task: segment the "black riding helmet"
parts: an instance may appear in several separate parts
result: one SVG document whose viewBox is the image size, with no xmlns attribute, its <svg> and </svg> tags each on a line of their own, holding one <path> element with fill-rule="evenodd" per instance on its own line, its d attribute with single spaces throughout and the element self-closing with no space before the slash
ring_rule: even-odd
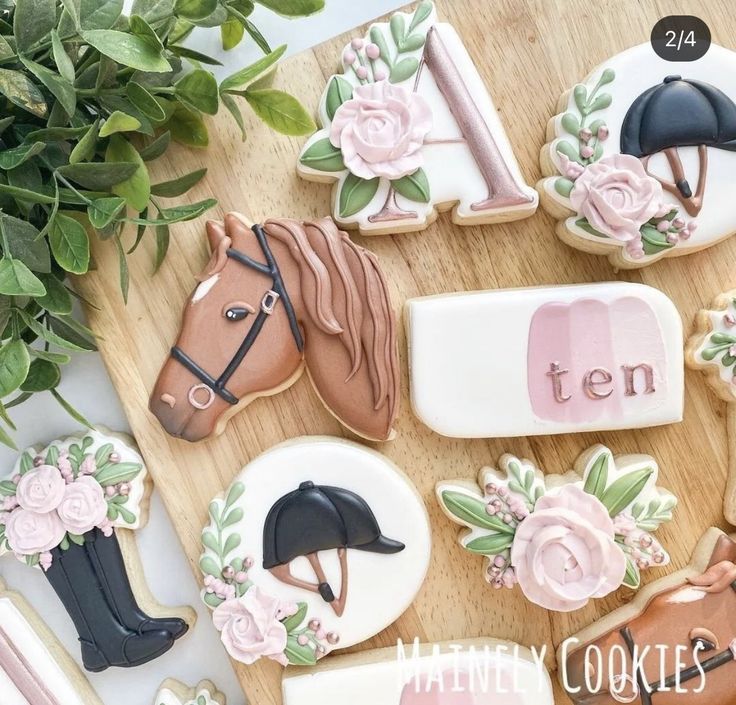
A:
<svg viewBox="0 0 736 705">
<path fill-rule="evenodd" d="M 352 491 L 337 487 L 316 485 L 309 480 L 300 484 L 298 489 L 283 496 L 274 504 L 266 518 L 263 534 L 263 567 L 268 570 L 289 564 L 295 558 L 333 549 L 354 549 L 383 554 L 393 554 L 402 551 L 406 545 L 384 536 L 370 507 L 364 499 Z M 328 602 L 335 599 L 329 584 L 319 583 L 319 594 Z"/>
</svg>

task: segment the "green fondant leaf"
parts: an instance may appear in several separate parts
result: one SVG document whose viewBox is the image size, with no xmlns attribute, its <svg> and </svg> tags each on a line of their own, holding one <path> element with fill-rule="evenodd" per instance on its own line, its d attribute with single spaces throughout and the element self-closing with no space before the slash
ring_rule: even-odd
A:
<svg viewBox="0 0 736 705">
<path fill-rule="evenodd" d="M 574 99 L 577 106 L 582 115 L 587 115 L 587 90 L 585 86 L 581 84 L 579 84 L 574 87 L 573 93 Z"/>
<path fill-rule="evenodd" d="M 345 170 L 345 165 L 343 159 L 341 150 L 333 146 L 328 137 L 316 142 L 309 147 L 300 158 L 300 162 L 304 165 L 317 170 L 327 172 L 335 172 Z"/>
<path fill-rule="evenodd" d="M 639 569 L 629 556 L 627 556 L 626 570 L 623 582 L 623 585 L 635 590 L 639 588 L 641 583 L 641 579 Z"/>
<path fill-rule="evenodd" d="M 69 549 L 70 545 L 69 538 L 68 540 L 68 535 L 65 535 L 61 542 L 60 541 L 59 548 L 63 551 L 65 551 Z"/>
<path fill-rule="evenodd" d="M 223 522 L 222 526 L 227 527 L 231 526 L 241 521 L 243 517 L 244 513 L 242 508 L 235 508 L 228 514 Z"/>
<path fill-rule="evenodd" d="M 7 496 L 15 496 L 17 489 L 16 484 L 8 480 L 0 482 L 0 495 Z"/>
<path fill-rule="evenodd" d="M 206 605 L 213 609 L 215 609 L 225 601 L 221 598 L 217 597 L 214 593 L 204 593 L 203 600 Z"/>
<path fill-rule="evenodd" d="M 244 486 L 242 482 L 238 482 L 233 484 L 228 493 L 225 503 L 225 509 L 227 509 L 234 505 L 244 492 Z"/>
<path fill-rule="evenodd" d="M 595 119 L 589 126 L 589 128 L 594 135 L 596 135 L 600 128 L 606 125 L 605 121 L 601 119 Z"/>
<path fill-rule="evenodd" d="M 560 140 L 556 145 L 556 151 L 561 154 L 565 155 L 569 159 L 582 165 L 583 161 L 580 156 L 578 148 L 574 146 L 569 142 L 565 140 Z"/>
<path fill-rule="evenodd" d="M 33 456 L 26 451 L 22 454 L 20 462 L 20 467 L 19 471 L 22 476 L 24 474 L 33 468 Z"/>
<path fill-rule="evenodd" d="M 612 518 L 621 512 L 635 500 L 644 488 L 654 472 L 653 468 L 650 467 L 629 473 L 621 477 L 612 484 L 605 492 L 601 500 Z"/>
<path fill-rule="evenodd" d="M 124 463 L 114 463 L 109 466 L 102 469 L 94 477 L 103 487 L 116 485 L 122 482 L 127 482 L 134 479 L 142 471 L 142 466 L 137 463 L 126 462 Z"/>
<path fill-rule="evenodd" d="M 46 465 L 52 465 L 56 466 L 59 456 L 58 446 L 52 444 L 48 449 L 45 461 Z"/>
<path fill-rule="evenodd" d="M 567 132 L 571 135 L 577 138 L 581 128 L 579 119 L 572 113 L 565 113 L 561 120 L 561 124 L 563 128 Z"/>
<path fill-rule="evenodd" d="M 202 534 L 202 542 L 205 547 L 210 549 L 216 554 L 221 557 L 221 549 L 217 539 L 214 534 L 210 532 L 205 530 Z"/>
<path fill-rule="evenodd" d="M 510 547 L 513 542 L 513 536 L 506 534 L 494 533 L 486 536 L 479 537 L 465 544 L 465 548 L 471 552 L 489 556 L 496 555 Z"/>
<path fill-rule="evenodd" d="M 297 612 L 293 615 L 285 619 L 283 623 L 287 633 L 299 627 L 305 618 L 308 608 L 307 603 L 301 602 L 299 604 Z"/>
<path fill-rule="evenodd" d="M 370 31 L 370 40 L 379 47 L 380 55 L 381 58 L 390 69 L 393 65 L 392 55 L 389 49 L 385 37 L 378 25 L 374 25 Z"/>
<path fill-rule="evenodd" d="M 603 496 L 608 482 L 608 469 L 609 451 L 603 451 L 598 456 L 593 463 L 586 478 L 583 490 L 601 500 Z"/>
<path fill-rule="evenodd" d="M 571 192 L 574 186 L 574 182 L 570 180 L 563 177 L 558 177 L 554 183 L 554 187 L 557 193 L 564 197 L 569 198 Z"/>
<path fill-rule="evenodd" d="M 615 72 L 612 68 L 608 68 L 603 71 L 598 83 L 602 86 L 612 82 L 615 78 Z"/>
<path fill-rule="evenodd" d="M 211 575 L 215 577 L 220 577 L 221 573 L 221 569 L 216 562 L 211 556 L 201 556 L 199 563 L 200 568 L 205 575 Z"/>
<path fill-rule="evenodd" d="M 236 549 L 241 543 L 241 538 L 239 534 L 233 533 L 227 539 L 223 551 L 223 556 L 226 556 Z"/>
<path fill-rule="evenodd" d="M 509 535 L 514 535 L 514 529 L 505 524 L 497 517 L 489 515 L 486 511 L 486 504 L 479 499 L 460 492 L 445 490 L 441 496 L 442 502 L 449 512 L 463 522 L 473 526 L 503 533 Z"/>
<path fill-rule="evenodd" d="M 587 111 L 592 112 L 597 111 L 608 108 L 612 103 L 612 95 L 605 93 L 597 96 L 589 107 Z"/>
<path fill-rule="evenodd" d="M 390 18 L 390 28 L 392 36 L 397 47 L 401 50 L 401 45 L 405 35 L 405 19 L 402 14 L 396 13 Z"/>
<path fill-rule="evenodd" d="M 729 334 L 718 332 L 720 333 L 715 333 L 710 337 L 710 341 L 716 344 L 731 344 L 736 343 L 736 337 Z"/>
<path fill-rule="evenodd" d="M 398 47 L 401 52 L 407 52 L 416 51 L 422 48 L 426 42 L 425 35 L 418 33 L 408 36 L 400 43 Z"/>
<path fill-rule="evenodd" d="M 401 60 L 392 67 L 390 72 L 389 79 L 390 83 L 400 83 L 405 81 L 412 77 L 417 71 L 419 67 L 419 61 L 413 57 L 408 57 Z"/>
<path fill-rule="evenodd" d="M 115 521 L 118 516 L 118 506 L 113 503 L 108 503 L 107 518 L 111 521 Z"/>
<path fill-rule="evenodd" d="M 575 221 L 575 225 L 589 234 L 594 236 L 604 238 L 609 237 L 593 228 L 585 218 L 581 218 Z"/>
<path fill-rule="evenodd" d="M 408 31 L 410 33 L 415 29 L 431 15 L 433 7 L 433 3 L 428 0 L 424 0 L 418 5 L 410 24 Z"/>
<path fill-rule="evenodd" d="M 284 652 L 289 662 L 294 665 L 309 666 L 315 665 L 317 661 L 314 649 L 308 645 L 301 646 L 298 642 L 296 636 L 291 635 L 287 637 L 287 644 Z"/>
<path fill-rule="evenodd" d="M 97 451 L 95 455 L 95 461 L 98 468 L 108 461 L 110 454 L 114 452 L 114 447 L 112 443 L 108 443 L 101 446 Z"/>
<path fill-rule="evenodd" d="M 70 533 L 67 534 L 67 535 L 70 541 L 75 544 L 80 546 L 84 546 L 85 541 L 83 536 Z"/>
<path fill-rule="evenodd" d="M 122 519 L 128 524 L 134 524 L 137 518 L 134 514 L 120 505 L 116 505 L 119 514 Z"/>
<path fill-rule="evenodd" d="M 667 241 L 666 233 L 659 232 L 655 227 L 646 224 L 641 227 L 642 243 L 645 254 L 653 255 L 672 248 L 674 244 Z"/>
<path fill-rule="evenodd" d="M 341 186 L 339 198 L 339 212 L 341 217 L 348 217 L 360 211 L 368 205 L 376 194 L 379 184 L 379 178 L 368 180 L 361 179 L 353 174 L 349 173 Z"/>
<path fill-rule="evenodd" d="M 413 173 L 391 182 L 392 187 L 401 195 L 412 201 L 423 203 L 428 203 L 430 200 L 430 185 L 425 171 L 420 168 Z"/>
</svg>

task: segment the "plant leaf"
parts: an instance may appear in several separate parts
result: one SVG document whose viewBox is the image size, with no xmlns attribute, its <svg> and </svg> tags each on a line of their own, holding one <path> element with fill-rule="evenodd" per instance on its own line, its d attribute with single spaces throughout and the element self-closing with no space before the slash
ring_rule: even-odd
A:
<svg viewBox="0 0 736 705">
<path fill-rule="evenodd" d="M 52 362 L 41 359 L 36 359 L 31 362 L 27 377 L 20 387 L 21 391 L 35 393 L 49 390 L 57 387 L 61 378 L 61 373 L 58 365 Z"/>
<path fill-rule="evenodd" d="M 147 72 L 163 73 L 171 71 L 172 67 L 160 51 L 155 50 L 149 42 L 135 35 L 115 30 L 103 29 L 96 29 L 81 32 L 82 39 L 106 56 L 123 65 Z"/>
<path fill-rule="evenodd" d="M 30 355 L 24 342 L 20 340 L 15 340 L 4 344 L 0 350 L 0 398 L 7 396 L 20 387 L 27 375 L 31 364 Z"/>
<path fill-rule="evenodd" d="M 64 270 L 76 274 L 83 274 L 88 271 L 90 258 L 89 237 L 83 225 L 76 219 L 60 213 L 56 217 L 49 236 L 52 251 L 57 262 Z"/>
<path fill-rule="evenodd" d="M 220 31 L 222 46 L 225 51 L 228 51 L 236 47 L 242 40 L 245 33 L 243 24 L 236 18 L 231 18 L 220 27 Z"/>
<path fill-rule="evenodd" d="M 150 44 L 151 48 L 160 53 L 164 52 L 164 46 L 161 40 L 155 31 L 144 18 L 136 14 L 132 14 L 129 19 L 129 26 L 132 33 Z"/>
<path fill-rule="evenodd" d="M 228 93 L 221 93 L 220 98 L 223 104 L 231 114 L 239 128 L 240 128 L 242 141 L 245 141 L 247 136 L 243 117 L 239 107 L 236 101 L 232 95 Z"/>
<path fill-rule="evenodd" d="M 139 212 L 145 208 L 150 197 L 150 178 L 145 164 L 136 149 L 124 138 L 119 133 L 111 136 L 106 152 L 105 158 L 107 163 L 121 162 L 126 163 L 132 162 L 137 164 L 137 168 L 129 178 L 116 184 L 111 189 L 115 194 L 124 198 L 130 207 Z"/>
<path fill-rule="evenodd" d="M 198 114 L 182 106 L 178 106 L 167 125 L 174 140 L 185 145 L 195 147 L 206 147 L 209 143 L 207 128 L 201 118 Z"/>
<path fill-rule="evenodd" d="M 140 150 L 139 154 L 144 161 L 151 161 L 156 159 L 164 154 L 170 143 L 171 139 L 171 133 L 167 130 L 150 143 Z"/>
<path fill-rule="evenodd" d="M 213 14 L 217 8 L 217 0 L 177 0 L 175 6 L 175 12 L 177 16 L 182 17 L 186 19 L 195 21 L 204 19 Z"/>
<path fill-rule="evenodd" d="M 0 93 L 10 100 L 15 105 L 39 117 L 45 117 L 47 112 L 47 105 L 42 93 L 34 83 L 22 72 L 8 69 L 0 69 Z"/>
<path fill-rule="evenodd" d="M 72 164 L 61 167 L 57 170 L 59 174 L 89 189 L 107 189 L 128 179 L 135 173 L 138 167 L 137 161 L 130 161 L 108 162 L 93 162 Z"/>
<path fill-rule="evenodd" d="M 212 57 L 187 47 L 169 44 L 167 48 L 171 53 L 178 57 L 189 59 L 193 61 L 208 65 L 220 66 L 224 65 L 220 61 Z"/>
<path fill-rule="evenodd" d="M 169 198 L 182 195 L 188 191 L 195 185 L 207 174 L 207 168 L 202 168 L 185 175 L 172 180 L 156 184 L 151 187 L 151 194 L 157 196 Z"/>
<path fill-rule="evenodd" d="M 341 217 L 348 217 L 360 211 L 370 203 L 378 190 L 380 179 L 376 178 L 369 180 L 364 180 L 349 172 L 346 178 L 341 185 L 339 199 L 339 212 Z"/>
<path fill-rule="evenodd" d="M 51 272 L 51 265 L 48 246 L 45 240 L 39 238 L 39 232 L 31 223 L 9 215 L 1 214 L 0 219 L 0 229 L 4 236 L 4 241 L 7 245 L 8 249 L 7 255 L 22 262 L 32 271 L 43 273 Z"/>
<path fill-rule="evenodd" d="M 24 52 L 33 45 L 46 37 L 56 25 L 56 0 L 16 0 L 13 18 L 13 31 L 19 51 Z"/>
<path fill-rule="evenodd" d="M 134 81 L 128 81 L 126 88 L 127 94 L 132 103 L 150 118 L 155 121 L 160 121 L 165 119 L 166 115 L 163 109 L 154 96 L 142 85 Z"/>
<path fill-rule="evenodd" d="M 420 167 L 418 170 L 404 177 L 392 181 L 391 185 L 399 194 L 412 201 L 423 203 L 428 203 L 430 200 L 430 185 L 425 171 Z"/>
<path fill-rule="evenodd" d="M 310 134 L 317 129 L 314 121 L 297 99 L 290 95 L 281 91 L 273 89 L 263 89 L 245 91 L 245 98 L 256 114 L 269 126 L 276 131 L 286 135 L 294 136 Z"/>
<path fill-rule="evenodd" d="M 323 9 L 325 4 L 324 0 L 254 0 L 259 4 L 267 8 L 280 15 L 287 17 L 301 17 L 310 15 L 318 12 Z"/>
<path fill-rule="evenodd" d="M 67 53 L 56 29 L 53 29 L 51 33 L 52 41 L 52 49 L 54 61 L 61 76 L 68 82 L 73 83 L 75 76 L 75 70 L 74 65 Z"/>
<path fill-rule="evenodd" d="M 55 389 L 51 389 L 51 393 L 56 400 L 65 411 L 70 416 L 79 423 L 87 428 L 92 428 L 92 424 L 77 410 Z"/>
<path fill-rule="evenodd" d="M 128 300 L 129 286 L 129 272 L 127 264 L 126 256 L 119 234 L 117 234 L 114 238 L 119 260 L 119 279 L 122 296 L 125 303 L 127 304 Z"/>
<path fill-rule="evenodd" d="M 99 119 L 97 119 L 89 128 L 73 149 L 69 157 L 69 163 L 74 164 L 91 159 L 94 155 L 99 129 Z"/>
<path fill-rule="evenodd" d="M 123 0 L 81 0 L 80 5 L 80 22 L 81 28 L 86 30 L 107 29 L 113 27 L 122 13 L 123 5 Z"/>
<path fill-rule="evenodd" d="M 311 146 L 300 156 L 300 161 L 303 165 L 319 171 L 328 172 L 335 172 L 344 170 L 345 166 L 341 150 L 333 146 L 328 137 L 311 144 Z"/>
<path fill-rule="evenodd" d="M 46 295 L 46 290 L 41 280 L 33 274 L 24 263 L 6 256 L 0 260 L 0 294 L 11 295 L 9 296 L 26 295 L 36 297 L 40 297 Z"/>
<path fill-rule="evenodd" d="M 21 56 L 21 60 L 28 70 L 35 75 L 48 90 L 52 93 L 68 116 L 72 116 L 76 109 L 76 92 L 71 82 L 42 65 Z"/>
<path fill-rule="evenodd" d="M 40 278 L 46 289 L 46 294 L 42 297 L 36 298 L 36 302 L 44 309 L 53 313 L 67 315 L 72 312 L 72 302 L 71 297 L 63 282 L 58 279 L 55 275 L 50 274 Z"/>
<path fill-rule="evenodd" d="M 0 152 L 0 169 L 9 170 L 17 167 L 29 159 L 43 151 L 46 145 L 42 142 L 37 142 L 25 143 L 17 146 Z"/>
<path fill-rule="evenodd" d="M 185 75 L 174 84 L 176 95 L 180 102 L 192 110 L 197 110 L 210 115 L 216 114 L 219 106 L 217 81 L 211 72 L 201 69 L 197 69 Z"/>
<path fill-rule="evenodd" d="M 279 61 L 286 50 L 286 45 L 281 45 L 268 54 L 252 64 L 232 74 L 223 80 L 220 85 L 220 91 L 222 92 L 245 87 L 260 77 Z"/>
<path fill-rule="evenodd" d="M 142 125 L 137 119 L 120 111 L 114 111 L 105 121 L 99 131 L 99 136 L 103 138 L 115 133 L 121 132 L 136 131 Z"/>
<path fill-rule="evenodd" d="M 326 96 L 325 109 L 330 120 L 332 120 L 339 107 L 344 103 L 353 97 L 354 86 L 342 76 L 334 75 L 330 81 Z"/>
<path fill-rule="evenodd" d="M 14 198 L 32 203 L 48 204 L 49 205 L 55 203 L 55 199 L 51 196 L 21 188 L 0 183 L 0 194 L 5 194 Z"/>
<path fill-rule="evenodd" d="M 124 208 L 126 204 L 125 200 L 120 197 L 108 197 L 97 199 L 89 205 L 87 211 L 90 222 L 94 228 L 99 230 L 104 228 L 117 218 L 117 217 Z"/>
<path fill-rule="evenodd" d="M 650 467 L 629 473 L 621 477 L 612 484 L 605 492 L 601 500 L 605 507 L 608 509 L 610 516 L 614 517 L 622 511 L 637 498 L 654 472 L 653 468 Z"/>
<path fill-rule="evenodd" d="M 91 351 L 96 351 L 97 347 L 95 342 L 94 335 L 90 330 L 77 321 L 71 316 L 61 316 L 53 315 L 50 320 L 51 330 L 67 344 L 62 347 L 69 347 L 69 344 L 74 345 L 76 349 Z M 55 342 L 49 339 L 49 342 Z"/>
<path fill-rule="evenodd" d="M 496 517 L 487 513 L 485 503 L 479 499 L 460 492 L 448 490 L 442 492 L 441 497 L 442 503 L 450 513 L 464 523 L 473 526 L 512 536 L 515 530 Z"/>
<path fill-rule="evenodd" d="M 169 224 L 160 224 L 155 226 L 156 244 L 156 254 L 154 266 L 154 274 L 158 271 L 165 258 L 168 251 L 170 238 Z"/>
</svg>

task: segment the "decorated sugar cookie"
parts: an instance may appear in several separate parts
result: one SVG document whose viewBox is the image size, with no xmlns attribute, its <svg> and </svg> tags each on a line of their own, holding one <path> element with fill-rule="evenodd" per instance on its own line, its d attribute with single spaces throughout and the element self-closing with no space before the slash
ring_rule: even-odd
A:
<svg viewBox="0 0 736 705">
<path fill-rule="evenodd" d="M 501 457 L 498 470 L 486 467 L 481 470 L 477 486 L 464 480 L 441 481 L 436 485 L 436 494 L 442 508 L 449 518 L 465 527 L 460 536 L 460 544 L 468 551 L 485 557 L 484 575 L 488 583 L 497 588 L 519 588 L 530 601 L 552 611 L 567 612 L 583 608 L 591 598 L 603 598 L 623 585 L 638 590 L 642 570 L 669 564 L 669 555 L 653 535 L 662 523 L 670 520 L 677 501 L 672 494 L 656 486 L 659 471 L 655 459 L 645 455 L 614 457 L 608 448 L 596 444 L 576 461 L 575 471 L 562 475 L 545 475 L 532 462 L 507 454 Z"/>
<path fill-rule="evenodd" d="M 593 71 L 590 76 L 563 96 L 558 107 L 561 112 L 548 123 L 547 144 L 541 152 L 541 166 L 545 177 L 537 185 L 544 208 L 559 220 L 557 231 L 560 238 L 577 249 L 607 256 L 616 267 L 639 268 L 667 256 L 685 255 L 712 245 L 736 232 L 736 213 L 732 199 L 733 172 L 736 162 L 736 79 L 730 69 L 736 58 L 733 52 L 713 44 L 701 60 L 680 63 L 665 61 L 646 43 L 618 54 Z"/>
<path fill-rule="evenodd" d="M 355 244 L 328 218 L 310 222 L 271 218 L 262 225 L 250 225 L 242 215 L 230 213 L 223 223 L 209 222 L 206 229 L 212 256 L 184 310 L 181 332 L 164 365 L 151 396 L 150 408 L 169 434 L 194 442 L 221 432 L 230 418 L 256 398 L 281 392 L 295 382 L 306 367 L 312 384 L 329 411 L 344 425 L 367 439 L 381 441 L 391 439 L 399 402 L 399 371 L 396 327 L 386 282 L 375 256 Z"/>
<path fill-rule="evenodd" d="M 559 675 L 563 685 L 576 705 L 615 705 L 619 703 L 711 705 L 729 705 L 733 704 L 736 669 L 736 541 L 713 527 L 702 538 L 688 568 L 646 586 L 632 603 L 615 611 L 581 632 L 563 641 L 558 651 Z"/>
<path fill-rule="evenodd" d="M 612 283 L 502 290 L 426 297 L 407 301 L 406 310 L 409 347 L 410 388 L 413 411 L 431 430 L 446 436 L 466 438 L 526 436 L 655 426 L 682 421 L 684 380 L 681 319 L 673 303 L 661 291 L 643 285 L 619 282 Z"/>
<path fill-rule="evenodd" d="M 438 211 L 453 208 L 453 220 L 460 225 L 512 221 L 533 215 L 539 202 L 535 191 L 526 185 L 490 95 L 459 35 L 450 24 L 438 23 L 433 3 L 424 0 L 411 13 L 396 12 L 388 23 L 373 24 L 365 37 L 355 37 L 342 53 L 340 73 L 331 77 L 320 102 L 318 118 L 322 128 L 305 144 L 298 161 L 298 173 L 307 180 L 333 183 L 333 217 L 342 227 L 357 227 L 365 235 L 421 230 L 435 220 Z"/>
<path fill-rule="evenodd" d="M 53 634 L 21 594 L 5 590 L 4 584 L 0 580 L 0 700 L 3 705 L 103 705 L 79 668 Z"/>
<path fill-rule="evenodd" d="M 217 690 L 215 686 L 209 681 L 202 681 L 194 688 L 190 688 L 175 680 L 169 679 L 161 685 L 153 705 L 225 705 L 225 696 Z"/>
<path fill-rule="evenodd" d="M 736 289 L 724 293 L 717 297 L 710 310 L 700 310 L 696 320 L 696 330 L 689 340 L 686 349 L 686 358 L 689 366 L 703 371 L 711 387 L 718 396 L 728 403 L 727 420 L 729 439 L 729 480 L 724 499 L 724 513 L 729 523 L 736 524 L 736 454 L 733 449 L 733 445 L 736 440 Z"/>
<path fill-rule="evenodd" d="M 435 644 L 415 644 L 375 650 L 344 656 L 332 657 L 307 674 L 284 677 L 282 684 L 284 705 L 344 705 L 349 702 L 359 705 L 483 705 L 555 705 L 549 676 L 539 653 L 510 642 L 487 638 L 479 638 Z"/>
<path fill-rule="evenodd" d="M 157 658 L 170 649 L 176 640 L 186 633 L 195 616 L 189 609 L 169 610 L 168 617 L 147 592 L 131 533 L 146 524 L 150 484 L 143 460 L 127 438 L 102 430 L 91 430 L 80 436 L 72 436 L 53 442 L 45 447 L 29 448 L 20 455 L 11 473 L 0 484 L 2 507 L 0 514 L 0 554 L 11 553 L 30 566 L 40 567 L 66 609 L 79 635 L 83 662 L 88 671 L 99 672 L 111 666 L 133 667 Z M 149 616 L 160 611 L 162 616 Z"/>
<path fill-rule="evenodd" d="M 353 443 L 325 437 L 310 437 L 278 445 L 249 463 L 224 495 L 210 503 L 210 519 L 202 534 L 204 551 L 199 564 L 204 576 L 203 600 L 213 611 L 213 621 L 231 658 L 248 665 L 265 656 L 284 665 L 313 665 L 322 655 L 336 648 L 345 648 L 368 639 L 396 620 L 410 605 L 423 582 L 429 564 L 430 530 L 424 504 L 409 480 L 382 455 Z"/>
</svg>

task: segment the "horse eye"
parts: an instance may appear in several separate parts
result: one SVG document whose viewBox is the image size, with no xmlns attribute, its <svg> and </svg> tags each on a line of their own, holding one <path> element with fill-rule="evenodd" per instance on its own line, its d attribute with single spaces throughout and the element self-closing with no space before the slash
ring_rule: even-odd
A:
<svg viewBox="0 0 736 705">
<path fill-rule="evenodd" d="M 718 639 L 711 631 L 703 628 L 696 628 L 690 631 L 690 640 L 693 647 L 697 647 L 700 651 L 707 652 L 712 651 L 718 648 Z"/>
<path fill-rule="evenodd" d="M 249 314 L 249 310 L 245 308 L 241 307 L 230 307 L 225 312 L 225 316 L 228 321 L 235 322 L 241 321 L 245 319 Z"/>
</svg>

